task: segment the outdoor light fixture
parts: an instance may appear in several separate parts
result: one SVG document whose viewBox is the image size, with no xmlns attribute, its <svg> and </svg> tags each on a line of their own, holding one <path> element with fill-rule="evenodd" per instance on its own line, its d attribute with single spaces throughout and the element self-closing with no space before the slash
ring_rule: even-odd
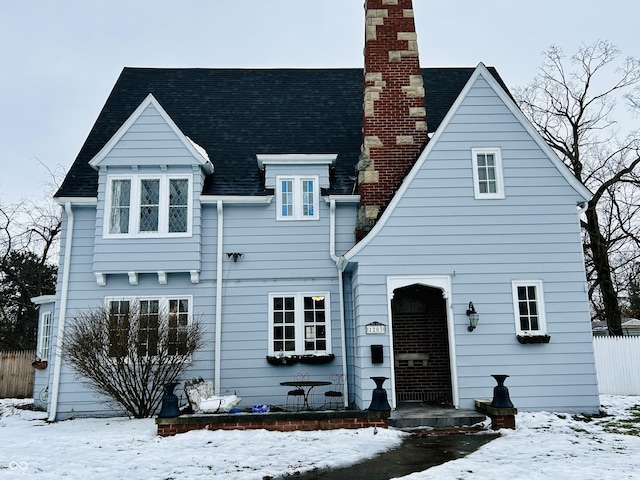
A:
<svg viewBox="0 0 640 480">
<path fill-rule="evenodd" d="M 479 315 L 476 311 L 474 306 L 472 302 L 469 302 L 469 306 L 467 311 L 466 312 L 466 313 L 469 318 L 469 322 L 468 331 L 471 332 L 475 329 L 478 323 L 479 319 Z"/>
<path fill-rule="evenodd" d="M 239 258 L 243 258 L 245 254 L 237 252 L 231 252 L 233 253 L 228 253 L 226 254 L 228 258 L 233 258 L 234 263 L 238 261 Z"/>
</svg>

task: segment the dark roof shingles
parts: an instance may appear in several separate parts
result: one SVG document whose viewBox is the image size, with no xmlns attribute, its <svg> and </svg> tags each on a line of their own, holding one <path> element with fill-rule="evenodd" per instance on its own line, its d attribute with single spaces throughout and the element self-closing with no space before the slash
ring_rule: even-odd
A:
<svg viewBox="0 0 640 480">
<path fill-rule="evenodd" d="M 215 172 L 206 178 L 203 193 L 221 195 L 265 195 L 263 176 L 256 164 L 256 153 L 338 153 L 338 158 L 332 173 L 332 183 L 328 193 L 352 194 L 355 171 L 362 140 L 363 69 L 173 69 L 125 68 L 118 79 L 89 135 L 55 197 L 94 197 L 97 191 L 97 172 L 87 164 L 110 139 L 149 93 L 153 94 L 182 132 L 207 151 L 215 167 Z M 433 132 L 441 122 L 470 76 L 474 68 L 424 68 L 428 130 Z"/>
</svg>

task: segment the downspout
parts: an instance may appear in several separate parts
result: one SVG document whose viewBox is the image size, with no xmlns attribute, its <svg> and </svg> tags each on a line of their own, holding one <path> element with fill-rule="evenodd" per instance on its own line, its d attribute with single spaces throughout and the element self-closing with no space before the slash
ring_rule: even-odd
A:
<svg viewBox="0 0 640 480">
<path fill-rule="evenodd" d="M 61 289 L 60 306 L 58 324 L 57 340 L 56 344 L 55 361 L 52 384 L 51 399 L 48 421 L 52 422 L 56 420 L 61 372 L 62 354 L 68 295 L 72 241 L 74 225 L 74 218 L 71 206 L 71 202 L 65 202 L 64 207 L 67 217 L 66 240 L 64 254 L 63 275 Z"/>
<path fill-rule="evenodd" d="M 224 225 L 223 218 L 223 200 L 217 200 L 217 241 L 216 264 L 216 303 L 215 320 L 214 373 L 214 390 L 216 395 L 220 395 L 221 385 L 220 375 L 221 369 L 220 361 L 221 363 L 222 323 L 222 281 L 223 241 L 223 229 Z"/>
<path fill-rule="evenodd" d="M 341 268 L 340 258 L 335 255 L 335 238 L 336 232 L 335 221 L 335 216 L 336 204 L 335 199 L 331 199 L 330 204 L 330 255 L 332 260 L 336 262 L 339 285 L 339 301 L 340 323 L 341 338 L 342 360 L 342 371 L 344 382 L 343 386 L 344 392 L 343 401 L 344 399 L 344 407 L 348 409 L 349 403 L 349 397 L 347 375 L 347 360 L 346 341 L 345 320 L 344 297 L 343 274 L 343 268 Z"/>
</svg>

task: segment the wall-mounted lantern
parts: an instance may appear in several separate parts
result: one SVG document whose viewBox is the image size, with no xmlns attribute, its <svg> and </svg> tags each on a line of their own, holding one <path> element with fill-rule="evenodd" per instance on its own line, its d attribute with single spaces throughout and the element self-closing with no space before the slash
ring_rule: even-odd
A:
<svg viewBox="0 0 640 480">
<path fill-rule="evenodd" d="M 469 318 L 469 322 L 468 331 L 471 332 L 475 329 L 478 323 L 479 319 L 479 315 L 476 311 L 474 306 L 472 302 L 469 302 L 469 306 L 467 311 L 466 312 L 466 313 Z"/>
</svg>

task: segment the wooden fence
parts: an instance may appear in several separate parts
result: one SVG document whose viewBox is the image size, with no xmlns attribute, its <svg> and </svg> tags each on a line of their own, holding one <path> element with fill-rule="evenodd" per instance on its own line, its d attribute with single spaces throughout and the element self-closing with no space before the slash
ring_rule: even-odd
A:
<svg viewBox="0 0 640 480">
<path fill-rule="evenodd" d="M 35 351 L 4 351 L 0 353 L 0 398 L 22 398 L 31 397 L 33 393 L 34 375 L 34 369 L 31 365 L 35 357 Z"/>
<path fill-rule="evenodd" d="M 594 337 L 593 341 L 596 369 L 600 394 L 628 395 L 640 395 L 640 336 L 608 337 Z"/>
</svg>

